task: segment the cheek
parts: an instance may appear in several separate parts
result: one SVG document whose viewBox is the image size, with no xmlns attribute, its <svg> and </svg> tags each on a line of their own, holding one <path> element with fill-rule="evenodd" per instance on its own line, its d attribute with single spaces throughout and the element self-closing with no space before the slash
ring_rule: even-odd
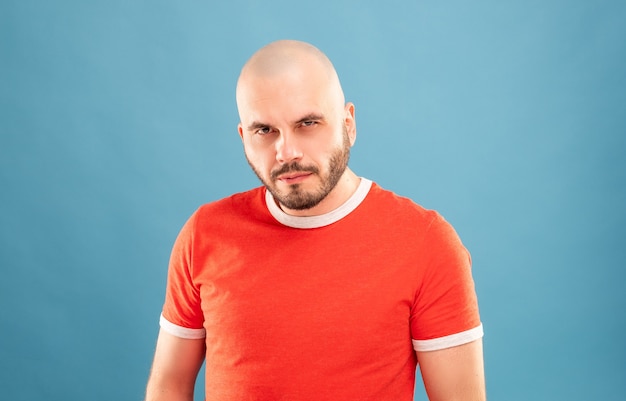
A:
<svg viewBox="0 0 626 401">
<path fill-rule="evenodd" d="M 244 151 L 247 159 L 251 163 L 258 169 L 262 172 L 267 169 L 271 168 L 273 164 L 273 160 L 275 159 L 275 155 L 273 155 L 271 150 L 258 144 L 244 142 Z"/>
<path fill-rule="evenodd" d="M 305 153 L 316 159 L 327 159 L 336 152 L 337 148 L 343 147 L 344 142 L 344 138 L 343 133 L 327 133 L 322 141 L 318 138 L 317 140 L 312 140 L 306 144 L 306 148 Z"/>
</svg>

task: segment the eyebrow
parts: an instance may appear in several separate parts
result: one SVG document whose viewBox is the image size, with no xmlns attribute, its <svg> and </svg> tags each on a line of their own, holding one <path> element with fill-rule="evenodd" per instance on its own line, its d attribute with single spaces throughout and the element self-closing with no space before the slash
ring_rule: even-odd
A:
<svg viewBox="0 0 626 401">
<path fill-rule="evenodd" d="M 248 131 L 253 131 L 258 129 L 263 128 L 269 127 L 269 125 L 264 123 L 255 121 L 256 122 L 251 123 L 247 128 Z"/>
<path fill-rule="evenodd" d="M 323 115 L 315 113 L 310 113 L 305 115 L 294 122 L 295 125 L 300 124 L 306 121 L 324 121 L 325 119 Z M 269 127 L 272 125 L 257 121 L 253 121 L 247 128 L 248 131 L 252 131 L 263 128 Z"/>
<path fill-rule="evenodd" d="M 324 120 L 324 116 L 320 114 L 312 113 L 311 113 L 304 116 L 295 122 L 296 124 L 300 124 L 306 121 L 322 121 Z"/>
</svg>

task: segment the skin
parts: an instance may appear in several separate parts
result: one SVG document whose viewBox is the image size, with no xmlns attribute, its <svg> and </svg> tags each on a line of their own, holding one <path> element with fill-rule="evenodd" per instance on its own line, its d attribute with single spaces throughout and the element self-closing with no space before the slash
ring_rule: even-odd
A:
<svg viewBox="0 0 626 401">
<path fill-rule="evenodd" d="M 146 391 L 145 401 L 193 401 L 193 395 L 195 382 L 205 356 L 205 339 L 185 339 L 174 336 L 160 329 L 151 372 Z"/>
<path fill-rule="evenodd" d="M 337 75 L 331 63 L 324 54 L 309 44 L 293 41 L 278 41 L 258 50 L 243 68 L 237 86 L 237 102 L 240 118 L 238 129 L 248 162 L 255 173 L 273 195 L 278 204 L 286 213 L 298 216 L 311 216 L 327 213 L 341 205 L 355 192 L 360 180 L 347 166 L 349 152 L 356 139 L 355 109 L 353 103 L 346 103 Z M 482 339 L 467 344 L 437 351 L 416 352 L 426 390 L 431 401 L 485 401 L 485 386 L 483 362 Z M 145 400 L 189 401 L 193 399 L 194 384 L 205 354 L 204 340 L 181 339 L 160 330 Z"/>
<path fill-rule="evenodd" d="M 417 357 L 426 391 L 430 401 L 486 401 L 482 338 L 466 344 L 441 350 L 424 352 L 417 352 Z"/>
</svg>

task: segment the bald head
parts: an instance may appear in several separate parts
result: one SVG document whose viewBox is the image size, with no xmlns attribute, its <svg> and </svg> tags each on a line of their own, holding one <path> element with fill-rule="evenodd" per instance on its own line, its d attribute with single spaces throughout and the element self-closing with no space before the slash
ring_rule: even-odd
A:
<svg viewBox="0 0 626 401">
<path fill-rule="evenodd" d="M 324 86 L 332 100 L 343 106 L 345 100 L 338 76 L 331 62 L 325 54 L 311 44 L 292 40 L 281 40 L 267 45 L 260 49 L 247 61 L 242 70 L 237 83 L 237 103 L 241 112 L 242 104 L 258 82 L 274 82 L 278 84 L 282 82 L 305 81 L 314 81 Z"/>
<path fill-rule="evenodd" d="M 237 129 L 242 141 L 246 158 L 253 170 L 282 208 L 292 214 L 315 215 L 331 211 L 347 200 L 356 189 L 359 181 L 357 176 L 347 167 L 350 151 L 356 137 L 356 129 L 353 104 L 345 102 L 337 74 L 331 62 L 321 51 L 309 44 L 296 41 L 279 41 L 270 44 L 257 51 L 243 67 L 237 85 L 237 103 L 240 119 Z"/>
</svg>

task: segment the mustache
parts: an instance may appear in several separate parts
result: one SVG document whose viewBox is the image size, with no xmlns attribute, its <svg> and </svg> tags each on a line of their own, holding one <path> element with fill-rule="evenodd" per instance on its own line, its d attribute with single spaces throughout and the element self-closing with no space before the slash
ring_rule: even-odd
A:
<svg viewBox="0 0 626 401">
<path fill-rule="evenodd" d="M 286 173 L 295 172 L 310 172 L 315 174 L 319 174 L 319 169 L 314 166 L 306 166 L 302 165 L 297 162 L 294 162 L 282 165 L 279 169 L 273 170 L 270 174 L 271 179 L 275 180 L 281 175 Z"/>
</svg>

